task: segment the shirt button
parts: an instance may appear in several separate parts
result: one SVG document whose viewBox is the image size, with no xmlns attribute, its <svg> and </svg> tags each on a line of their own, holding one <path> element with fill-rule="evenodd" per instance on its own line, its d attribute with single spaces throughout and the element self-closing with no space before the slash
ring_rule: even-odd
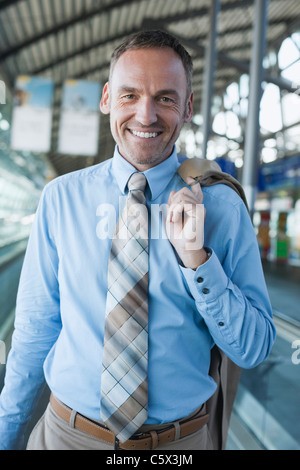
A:
<svg viewBox="0 0 300 470">
<path fill-rule="evenodd" d="M 198 277 L 197 280 L 198 283 L 201 283 L 205 280 L 201 277 Z"/>
<path fill-rule="evenodd" d="M 219 322 L 218 325 L 220 326 L 224 326 L 224 322 Z"/>
<path fill-rule="evenodd" d="M 207 288 L 205 288 L 201 291 L 205 294 L 208 294 L 209 293 L 209 289 Z"/>
</svg>

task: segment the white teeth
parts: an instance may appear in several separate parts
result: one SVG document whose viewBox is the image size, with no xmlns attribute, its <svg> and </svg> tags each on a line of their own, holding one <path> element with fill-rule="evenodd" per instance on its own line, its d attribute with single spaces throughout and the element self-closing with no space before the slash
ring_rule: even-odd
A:
<svg viewBox="0 0 300 470">
<path fill-rule="evenodd" d="M 145 132 L 147 133 L 142 132 L 138 132 L 133 130 L 131 131 L 133 135 L 143 138 L 150 138 L 155 137 L 159 134 L 157 133 L 153 133 Z"/>
</svg>

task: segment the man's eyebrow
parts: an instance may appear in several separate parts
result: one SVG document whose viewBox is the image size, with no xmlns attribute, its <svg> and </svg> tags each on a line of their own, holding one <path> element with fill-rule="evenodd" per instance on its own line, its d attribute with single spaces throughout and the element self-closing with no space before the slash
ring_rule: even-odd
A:
<svg viewBox="0 0 300 470">
<path fill-rule="evenodd" d="M 137 88 L 124 85 L 125 86 L 120 86 L 118 89 L 118 93 L 125 93 L 123 92 L 130 93 L 134 93 L 140 91 Z"/>
<path fill-rule="evenodd" d="M 155 97 L 156 96 L 170 95 L 175 97 L 179 97 L 179 93 L 174 89 L 161 89 L 163 90 L 159 90 L 155 93 Z M 124 85 L 118 88 L 118 93 L 139 93 L 140 91 L 138 88 Z"/>
<path fill-rule="evenodd" d="M 159 90 L 156 94 L 156 96 L 168 95 L 172 95 L 176 97 L 179 97 L 179 92 L 178 94 L 177 90 L 173 89 L 161 89 L 163 90 Z"/>
</svg>

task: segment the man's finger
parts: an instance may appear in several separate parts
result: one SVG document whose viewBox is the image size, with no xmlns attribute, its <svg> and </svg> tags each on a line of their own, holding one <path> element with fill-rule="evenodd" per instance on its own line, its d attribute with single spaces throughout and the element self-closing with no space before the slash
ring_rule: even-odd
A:
<svg viewBox="0 0 300 470">
<path fill-rule="evenodd" d="M 169 206 L 168 211 L 167 217 L 167 221 L 175 223 L 179 221 L 184 209 L 184 204 L 182 203 L 174 203 Z"/>
<path fill-rule="evenodd" d="M 187 184 L 189 184 L 193 193 L 198 199 L 201 204 L 203 201 L 203 193 L 201 187 L 200 182 L 197 182 L 199 184 L 195 184 L 196 182 L 195 178 L 189 177 L 189 175 L 186 179 Z"/>
<path fill-rule="evenodd" d="M 199 198 L 194 194 L 193 194 L 191 190 L 187 188 L 184 188 L 188 191 L 186 193 L 180 192 L 176 193 L 172 199 L 171 203 L 174 204 L 180 203 L 182 202 L 184 203 L 199 204 Z"/>
<path fill-rule="evenodd" d="M 168 202 L 167 204 L 169 205 L 173 204 L 172 203 L 173 198 L 176 193 L 176 191 L 172 190 L 174 191 L 171 191 L 169 195 Z"/>
</svg>

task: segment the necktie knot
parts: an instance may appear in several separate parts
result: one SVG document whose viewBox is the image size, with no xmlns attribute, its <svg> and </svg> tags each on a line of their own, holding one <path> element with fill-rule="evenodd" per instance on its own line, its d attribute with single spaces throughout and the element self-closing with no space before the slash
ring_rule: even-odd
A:
<svg viewBox="0 0 300 470">
<path fill-rule="evenodd" d="M 137 172 L 132 174 L 128 182 L 128 187 L 129 191 L 133 191 L 138 190 L 144 191 L 146 186 L 147 181 L 145 176 L 143 173 L 139 173 Z"/>
</svg>

